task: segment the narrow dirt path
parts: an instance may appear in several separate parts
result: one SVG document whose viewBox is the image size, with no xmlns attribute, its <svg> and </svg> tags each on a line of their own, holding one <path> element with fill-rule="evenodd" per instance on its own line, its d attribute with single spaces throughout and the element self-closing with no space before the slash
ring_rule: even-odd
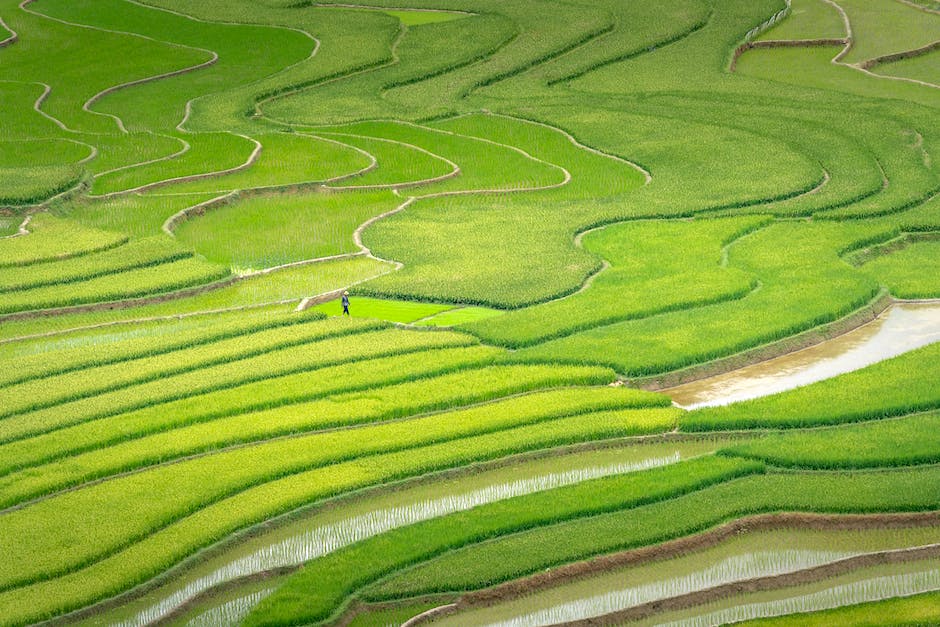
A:
<svg viewBox="0 0 940 627">
<path fill-rule="evenodd" d="M 0 41 L 0 48 L 2 48 L 15 44 L 19 38 L 18 33 L 11 28 L 3 21 L 2 17 L 0 17 L 0 27 L 10 33 L 7 37 Z"/>
<path fill-rule="evenodd" d="M 25 217 L 19 226 L 17 232 L 13 234 L 1 237 L 0 236 L 0 240 L 5 239 L 10 239 L 24 236 L 30 234 L 30 232 L 27 228 L 32 218 L 32 214 Z"/>
</svg>

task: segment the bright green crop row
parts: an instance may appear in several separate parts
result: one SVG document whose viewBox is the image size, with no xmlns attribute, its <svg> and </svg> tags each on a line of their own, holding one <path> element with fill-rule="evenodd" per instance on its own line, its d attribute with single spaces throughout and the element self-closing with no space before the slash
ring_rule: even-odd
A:
<svg viewBox="0 0 940 627">
<path fill-rule="evenodd" d="M 196 296 L 118 309 L 64 314 L 52 317 L 9 321 L 0 326 L 0 337 L 5 339 L 52 332 L 56 333 L 91 325 L 130 323 L 156 317 L 176 317 L 182 314 L 213 313 L 235 308 L 245 308 L 246 312 L 260 308 L 267 311 L 282 310 L 286 312 L 296 308 L 304 298 L 329 293 L 341 288 L 357 284 L 393 269 L 392 264 L 361 256 L 288 267 L 244 278 L 228 286 L 208 291 Z"/>
<path fill-rule="evenodd" d="M 766 437 L 754 442 L 733 446 L 723 450 L 725 454 L 757 459 L 773 465 L 802 468 L 839 469 L 914 465 L 940 462 L 940 414 L 932 413 L 856 425 L 836 427 L 806 432 L 796 432 Z"/>
<path fill-rule="evenodd" d="M 167 390 L 172 389 L 171 376 L 219 365 L 234 364 L 243 360 L 266 355 L 277 357 L 275 351 L 302 346 L 312 351 L 319 351 L 318 342 L 333 338 L 371 330 L 374 325 L 351 325 L 334 321 L 321 321 L 314 317 L 305 323 L 272 328 L 162 354 L 131 360 L 121 360 L 109 365 L 94 367 L 86 365 L 80 369 L 58 375 L 0 388 L 0 406 L 4 407 L 3 416 L 31 411 L 101 394 L 156 380 L 164 381 Z M 248 364 L 246 370 L 259 374 L 264 372 L 261 362 L 257 360 Z M 368 336 L 376 339 L 378 346 L 389 334 Z M 223 374 L 215 380 L 220 383 L 226 380 Z M 354 343 L 351 348 L 351 357 L 356 355 Z M 331 345 L 327 344 L 324 348 L 329 353 Z"/>
<path fill-rule="evenodd" d="M 865 264 L 861 269 L 865 273 L 871 275 L 889 288 L 892 294 L 900 298 L 915 299 L 940 297 L 940 240 L 914 243 L 900 250 L 873 260 Z"/>
<path fill-rule="evenodd" d="M 395 530 L 337 551 L 313 562 L 258 606 L 255 620 L 249 619 L 248 625 L 300 624 L 322 621 L 335 614 L 348 598 L 359 589 L 390 573 L 465 546 L 527 530 L 636 507 L 669 499 L 718 483 L 761 471 L 762 466 L 751 463 L 721 463 L 717 457 L 706 457 L 640 473 L 634 473 L 589 481 L 576 485 L 514 498 Z"/>
<path fill-rule="evenodd" d="M 489 342 L 516 347 L 528 345 L 621 321 L 743 296 L 755 287 L 753 278 L 741 270 L 720 267 L 722 246 L 765 223 L 765 219 L 751 217 L 687 222 L 633 222 L 610 226 L 584 236 L 584 248 L 603 257 L 611 265 L 595 278 L 589 289 L 563 299 L 509 313 L 493 320 L 485 320 L 463 327 Z"/>
<path fill-rule="evenodd" d="M 120 234 L 107 232 L 80 226 L 72 222 L 60 219 L 47 214 L 41 214 L 33 217 L 28 228 L 31 233 L 27 236 L 0 240 L 0 267 L 23 266 L 53 260 L 80 256 L 117 247 L 127 242 L 128 238 Z"/>
<path fill-rule="evenodd" d="M 434 390 L 442 374 L 458 373 L 442 381 L 446 384 L 464 375 L 464 370 L 487 365 L 499 355 L 492 347 L 459 346 L 432 350 L 430 346 L 419 346 L 417 350 L 384 357 L 367 358 L 236 386 L 156 405 L 148 405 L 136 410 L 63 428 L 3 445 L 5 455 L 0 469 L 4 472 L 125 441 L 168 431 L 161 439 L 175 449 L 200 451 L 210 443 L 223 444 L 269 435 L 287 432 L 286 423 L 307 430 L 402 416 L 410 412 L 434 409 L 451 397 L 451 389 Z M 330 399 L 337 395 L 359 402 L 347 412 Z M 223 425 L 241 428 L 237 434 L 212 425 L 218 419 L 228 419 Z M 387 387 L 371 397 L 362 398 L 363 391 Z M 410 392 L 417 395 L 399 407 L 395 406 Z M 189 431 L 173 435 L 171 430 L 188 427 Z M 486 372 L 473 375 L 480 382 L 486 378 Z M 188 443 L 184 437 L 197 435 L 199 439 Z M 262 417 L 272 418 L 272 422 L 257 422 Z M 191 427 L 208 422 L 210 426 Z"/>
<path fill-rule="evenodd" d="M 502 144 L 485 142 L 473 137 L 441 131 L 431 127 L 392 122 L 364 122 L 355 124 L 325 127 L 318 130 L 394 140 L 419 147 L 456 163 L 462 169 L 458 177 L 420 187 L 416 194 L 420 196 L 449 192 L 483 190 L 510 191 L 561 183 L 565 176 L 555 164 L 538 161 Z"/>
<path fill-rule="evenodd" d="M 408 144 L 394 142 L 371 137 L 324 132 L 318 136 L 342 142 L 348 145 L 357 147 L 375 157 L 378 165 L 374 170 L 355 177 L 332 183 L 330 187 L 352 187 L 380 185 L 390 186 L 395 185 L 411 185 L 452 173 L 454 168 L 442 158 L 419 150 Z"/>
<path fill-rule="evenodd" d="M 53 87 L 43 109 L 73 129 L 94 133 L 117 133 L 119 129 L 112 118 L 87 112 L 81 106 L 95 95 L 109 87 L 196 65 L 211 58 L 210 52 L 176 46 L 123 33 L 104 32 L 61 23 L 33 13 L 49 4 L 27 4 L 21 9 L 15 0 L 5 0 L 0 7 L 8 26 L 22 35 L 17 43 L 3 50 L 4 62 L 0 78 L 26 82 L 43 82 Z M 79 64 L 74 61 L 92 50 L 108 60 L 106 66 Z"/>
<path fill-rule="evenodd" d="M 359 251 L 353 240 L 353 232 L 366 220 L 389 211 L 400 205 L 404 201 L 385 190 L 358 193 L 288 192 L 239 199 L 199 217 L 182 223 L 177 230 L 178 239 L 213 261 L 239 268 L 265 268 L 287 263 Z"/>
<path fill-rule="evenodd" d="M 173 159 L 143 165 L 96 176 L 91 192 L 96 195 L 125 191 L 182 177 L 201 176 L 240 167 L 246 163 L 255 149 L 255 144 L 247 138 L 229 133 L 202 133 L 198 134 L 182 134 L 178 136 L 192 146 L 187 152 Z M 210 184 L 209 189 L 216 188 Z"/>
<path fill-rule="evenodd" d="M 347 146 L 308 135 L 296 133 L 269 133 L 252 137 L 262 144 L 262 151 L 256 163 L 246 170 L 216 178 L 174 185 L 173 193 L 209 191 L 221 192 L 235 190 L 307 184 L 325 181 L 332 178 L 356 173 L 370 166 L 371 160 L 368 156 Z"/>
<path fill-rule="evenodd" d="M 411 118 L 415 95 L 423 94 L 420 83 L 436 76 L 448 73 L 484 58 L 512 39 L 515 33 L 511 22 L 494 11 L 431 25 L 408 26 L 400 31 L 395 51 L 397 62 L 363 73 L 316 87 L 292 97 L 264 106 L 264 112 L 276 117 L 316 121 L 323 123 L 340 123 L 372 118 L 401 117 L 405 119 Z M 441 15 L 436 13 L 409 12 L 413 15 Z M 423 118 L 433 111 L 428 108 Z"/>
<path fill-rule="evenodd" d="M 168 292 L 209 283 L 227 277 L 230 273 L 229 269 L 194 257 L 190 257 L 146 267 L 118 272 L 71 283 L 65 288 L 55 285 L 26 289 L 0 294 L 0 314 L 127 299 Z"/>
<path fill-rule="evenodd" d="M 311 502 L 374 485 L 536 449 L 616 437 L 638 431 L 636 424 L 655 431 L 667 428 L 676 415 L 671 408 L 589 414 L 436 445 L 349 462 L 297 474 L 251 488 L 198 511 L 175 524 L 141 536 L 140 541 L 71 574 L 0 594 L 0 615 L 13 624 L 61 612 L 119 592 L 158 573 L 199 548 L 216 541 L 237 530 Z M 97 543 L 120 534 L 125 516 L 98 518 L 105 510 L 80 502 L 104 490 L 116 490 L 115 506 L 125 510 L 129 484 L 142 481 L 145 475 L 133 475 L 119 480 L 61 496 L 88 517 L 85 521 L 97 530 L 93 535 Z M 33 524 L 25 519 L 49 511 L 56 525 L 65 524 L 60 507 L 49 507 L 60 499 L 49 500 L 5 517 L 0 525 Z M 165 494 L 168 504 L 184 496 L 206 479 L 188 472 L 170 484 Z M 43 556 L 41 570 L 93 547 L 75 547 L 71 555 Z M 749 468 L 752 464 L 729 461 L 715 463 L 723 467 Z M 50 540 L 61 532 L 50 527 L 43 541 Z M 189 470 L 211 458 L 185 462 Z M 180 465 L 173 465 L 158 470 L 161 476 Z M 151 494 L 152 477 L 142 485 Z M 74 537 L 74 528 L 65 532 Z M 5 532 L 0 538 L 11 538 Z"/>
<path fill-rule="evenodd" d="M 668 406 L 666 397 L 602 387 L 598 388 L 567 388 L 534 393 L 492 402 L 468 409 L 414 417 L 390 423 L 281 439 L 225 453 L 226 464 L 249 468 L 255 473 L 268 466 L 285 468 L 321 466 L 360 457 L 438 443 L 541 422 L 566 416 L 606 410 L 643 407 Z M 84 482 L 175 458 L 189 452 L 213 448 L 234 435 L 220 428 L 215 430 L 216 442 L 210 442 L 196 430 L 182 431 L 148 437 L 75 456 L 0 478 L 0 507 L 4 507 Z M 640 434 L 653 430 L 660 424 L 632 424 Z M 348 408 L 352 413 L 359 408 L 353 401 Z"/>
<path fill-rule="evenodd" d="M 262 332 L 324 319 L 318 312 L 282 312 L 263 309 L 259 311 L 243 311 L 158 320 L 57 334 L 47 337 L 21 340 L 0 345 L 0 364 L 6 366 L 0 370 L 0 384 L 4 387 L 28 381 L 121 362 L 150 358 L 186 349 L 197 350 L 201 346 Z M 360 328 L 364 330 L 381 326 L 378 321 L 347 321 L 344 329 Z M 15 360 L 17 368 L 8 367 Z"/>
<path fill-rule="evenodd" d="M 940 370 L 940 342 L 872 365 L 860 370 L 792 390 L 788 392 L 733 404 L 728 406 L 699 409 L 686 414 L 681 423 L 682 429 L 692 431 L 752 428 L 781 428 L 806 427 L 876 419 L 907 414 L 940 407 L 940 389 L 936 384 L 937 374 Z"/>
<path fill-rule="evenodd" d="M 55 166 L 0 168 L 0 202 L 0 206 L 32 205 L 37 204 L 51 197 L 64 192 L 77 186 L 80 182 L 82 174 L 81 167 L 76 165 L 60 165 Z"/>
<path fill-rule="evenodd" d="M 812 626 L 835 627 L 912 627 L 940 623 L 940 592 L 931 592 L 922 594 L 848 606 L 817 612 L 811 612 L 738 623 L 743 627 L 807 627 Z"/>
<path fill-rule="evenodd" d="M 119 387 L 113 391 L 104 390 L 93 396 L 44 407 L 40 399 L 23 399 L 23 403 L 39 403 L 39 408 L 10 416 L 0 421 L 0 440 L 14 439 L 92 420 L 220 390 L 227 390 L 250 383 L 269 381 L 277 377 L 370 358 L 450 346 L 463 346 L 473 343 L 467 336 L 448 333 L 404 332 L 395 328 L 346 337 L 330 336 L 315 344 L 293 346 L 231 362 L 227 362 L 128 387 Z M 86 376 L 84 372 L 78 372 L 79 379 Z"/>
<path fill-rule="evenodd" d="M 518 351 L 517 359 L 551 359 L 573 363 L 603 363 L 631 376 L 644 376 L 680 368 L 727 355 L 783 338 L 842 317 L 870 302 L 881 289 L 875 282 L 859 274 L 840 259 L 839 253 L 850 246 L 874 237 L 889 238 L 895 229 L 886 225 L 846 225 L 830 223 L 779 222 L 734 243 L 728 253 L 728 266 L 755 276 L 761 287 L 741 299 L 619 323 L 586 331 Z"/>
<path fill-rule="evenodd" d="M 784 511 L 852 513 L 931 510 L 940 506 L 940 469 L 928 468 L 915 470 L 845 474 L 831 473 L 792 474 L 768 474 L 743 478 L 660 503 L 508 536 L 453 552 L 389 579 L 366 593 L 368 598 L 379 599 L 410 596 L 439 591 L 461 591 L 477 589 L 597 555 L 654 544 L 708 530 L 724 522 L 748 515 Z M 317 561 L 307 567 L 308 575 L 299 575 L 282 589 L 285 594 L 299 589 L 306 578 L 318 578 L 323 571 Z M 258 611 L 259 621 L 266 610 L 278 604 L 278 597 L 272 595 Z M 295 610 L 281 618 L 310 616 L 285 603 L 283 609 Z M 548 545 L 555 550 L 546 553 Z"/>
<path fill-rule="evenodd" d="M 138 240 L 117 248 L 75 259 L 34 264 L 27 269 L 17 268 L 0 269 L 0 293 L 52 285 L 56 285 L 63 289 L 69 289 L 63 285 L 97 277 L 165 263 L 192 256 L 191 252 L 184 249 L 168 238 L 159 237 Z"/>
<path fill-rule="evenodd" d="M 159 188 L 149 193 L 120 195 L 104 199 L 79 198 L 56 208 L 56 214 L 76 221 L 86 226 L 125 233 L 134 237 L 150 237 L 156 235 L 163 236 L 162 227 L 167 219 L 183 210 L 218 197 L 220 194 L 206 193 L 171 195 L 161 195 Z"/>
</svg>

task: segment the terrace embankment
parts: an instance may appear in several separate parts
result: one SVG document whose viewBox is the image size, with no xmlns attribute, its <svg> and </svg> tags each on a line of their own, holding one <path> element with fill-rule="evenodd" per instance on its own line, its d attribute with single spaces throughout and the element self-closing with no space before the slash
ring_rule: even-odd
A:
<svg viewBox="0 0 940 627">
<path fill-rule="evenodd" d="M 443 624 L 547 625 L 552 624 L 617 624 L 694 606 L 748 592 L 800 585 L 887 563 L 915 562 L 936 557 L 940 549 L 936 544 L 938 514 L 822 515 L 788 513 L 753 516 L 734 521 L 707 532 L 660 544 L 601 557 L 465 595 L 453 602 L 412 618 L 408 626 L 439 620 Z"/>
<path fill-rule="evenodd" d="M 899 302 L 892 305 L 875 319 L 855 329 L 812 346 L 723 374 L 683 384 L 666 390 L 676 404 L 687 409 L 726 404 L 776 393 L 849 372 L 940 340 L 940 302 Z"/>
<path fill-rule="evenodd" d="M 576 451 L 569 454 L 530 459 L 516 464 L 500 464 L 473 472 L 453 475 L 445 484 L 420 481 L 397 490 L 380 492 L 331 507 L 319 508 L 288 523 L 265 528 L 205 558 L 188 570 L 136 598 L 90 618 L 96 624 L 103 620 L 125 624 L 145 624 L 172 618 L 194 609 L 201 612 L 220 607 L 235 597 L 251 595 L 261 581 L 270 587 L 298 569 L 303 563 L 351 543 L 394 528 L 490 502 L 619 473 L 632 472 L 673 463 L 714 450 L 717 446 L 715 440 L 630 444 L 608 449 Z"/>
</svg>

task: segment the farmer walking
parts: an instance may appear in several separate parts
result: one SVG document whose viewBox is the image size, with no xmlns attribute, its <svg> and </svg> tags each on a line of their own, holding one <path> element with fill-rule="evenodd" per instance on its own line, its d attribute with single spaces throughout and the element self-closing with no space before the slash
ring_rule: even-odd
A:
<svg viewBox="0 0 940 627">
<path fill-rule="evenodd" d="M 343 295 L 341 300 L 343 309 L 343 315 L 349 315 L 349 300 L 348 291 L 344 291 Z"/>
</svg>

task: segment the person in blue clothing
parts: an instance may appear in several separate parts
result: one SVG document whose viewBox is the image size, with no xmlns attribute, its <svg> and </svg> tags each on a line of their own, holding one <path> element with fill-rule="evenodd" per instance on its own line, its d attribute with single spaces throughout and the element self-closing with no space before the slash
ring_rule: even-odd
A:
<svg viewBox="0 0 940 627">
<path fill-rule="evenodd" d="M 343 309 L 343 315 L 350 315 L 349 310 L 349 295 L 348 291 L 344 291 L 341 301 Z"/>
</svg>

